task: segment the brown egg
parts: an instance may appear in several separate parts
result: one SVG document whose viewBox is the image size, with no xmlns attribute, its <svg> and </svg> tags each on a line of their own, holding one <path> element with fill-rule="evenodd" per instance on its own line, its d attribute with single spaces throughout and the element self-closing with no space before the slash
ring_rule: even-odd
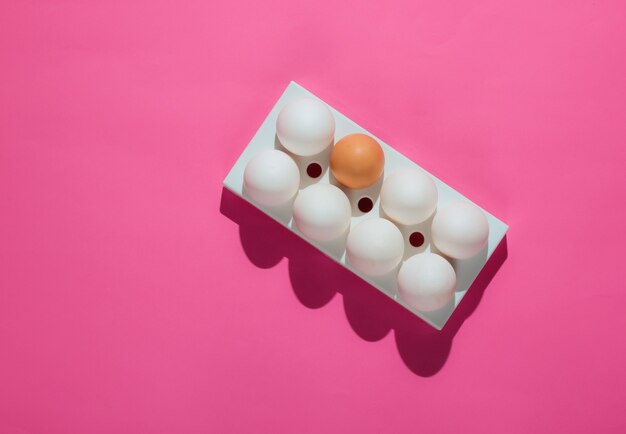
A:
<svg viewBox="0 0 626 434">
<path fill-rule="evenodd" d="M 340 183 L 350 188 L 357 189 L 365 188 L 376 182 L 382 174 L 384 169 L 384 154 L 381 147 L 378 142 L 368 135 L 356 133 L 345 136 L 335 144 L 330 156 L 330 168 L 332 173 Z"/>
</svg>

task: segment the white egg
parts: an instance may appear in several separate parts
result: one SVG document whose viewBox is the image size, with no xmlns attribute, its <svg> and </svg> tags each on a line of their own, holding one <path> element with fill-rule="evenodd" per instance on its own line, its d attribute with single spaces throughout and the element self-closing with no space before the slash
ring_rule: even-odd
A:
<svg viewBox="0 0 626 434">
<path fill-rule="evenodd" d="M 303 98 L 289 102 L 279 113 L 276 124 L 276 133 L 282 145 L 289 151 L 300 156 L 310 156 L 318 154 L 327 148 L 334 139 L 335 121 L 330 109 L 321 101 L 311 98 Z"/>
<path fill-rule="evenodd" d="M 438 193 L 436 185 L 430 176 L 421 170 L 413 169 L 402 169 L 394 172 L 384 180 L 380 195 L 382 208 L 389 218 L 403 225 L 412 225 L 421 223 L 430 217 L 437 207 Z"/>
<path fill-rule="evenodd" d="M 391 222 L 382 218 L 372 218 L 360 222 L 350 230 L 347 240 L 347 259 L 354 268 L 366 275 L 373 276 L 379 276 L 390 272 L 401 262 L 404 252 L 404 239 L 399 229 Z"/>
<path fill-rule="evenodd" d="M 244 190 L 246 195 L 261 205 L 269 207 L 276 207 L 287 203 L 298 191 L 300 180 L 300 175 L 299 170 L 294 160 L 285 153 L 277 150 L 265 150 L 255 156 L 248 162 L 244 171 Z"/>
<path fill-rule="evenodd" d="M 314 241 L 325 242 L 335 240 L 345 233 L 351 222 L 351 205 L 345 193 L 336 186 L 329 184 L 314 184 L 300 191 L 294 202 L 293 211 L 294 222 L 299 230 L 305 235 Z"/>
<path fill-rule="evenodd" d="M 465 202 L 454 202 L 437 211 L 433 219 L 431 235 L 433 242 L 438 250 L 449 257 L 460 259 L 465 259 L 473 256 L 480 252 L 487 243 L 489 232 L 489 227 L 486 216 L 482 210 L 473 204 Z"/>
<path fill-rule="evenodd" d="M 420 253 L 406 260 L 401 267 L 398 276 L 398 291 L 401 298 L 410 306 L 417 310 L 427 312 L 440 309 L 450 302 L 454 295 L 456 287 L 456 274 L 450 263 L 441 256 L 433 253 Z"/>
</svg>

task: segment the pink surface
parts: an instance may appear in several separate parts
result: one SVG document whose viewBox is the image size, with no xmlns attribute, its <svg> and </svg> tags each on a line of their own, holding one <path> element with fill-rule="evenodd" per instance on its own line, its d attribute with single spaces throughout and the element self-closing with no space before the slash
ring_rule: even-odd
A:
<svg viewBox="0 0 626 434">
<path fill-rule="evenodd" d="M 624 261 L 626 209 L 626 121 L 626 5 L 619 1 L 509 2 L 479 0 L 394 3 L 330 2 L 239 4 L 213 1 L 1 2 L 0 16 L 0 433 L 159 433 L 286 432 L 431 433 L 624 432 L 626 392 L 626 268 Z M 222 189 L 221 181 L 280 94 L 292 78 L 511 225 L 507 241 L 443 332 L 437 333 Z"/>
</svg>

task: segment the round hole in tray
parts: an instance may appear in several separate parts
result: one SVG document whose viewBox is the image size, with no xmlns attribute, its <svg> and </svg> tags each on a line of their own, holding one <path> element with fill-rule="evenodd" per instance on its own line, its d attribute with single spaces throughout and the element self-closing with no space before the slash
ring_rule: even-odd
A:
<svg viewBox="0 0 626 434">
<path fill-rule="evenodd" d="M 424 235 L 420 232 L 414 232 L 410 234 L 409 240 L 410 244 L 414 247 L 419 247 L 423 245 L 425 240 Z"/>
<path fill-rule="evenodd" d="M 318 178 L 322 173 L 322 168 L 320 164 L 313 162 L 308 165 L 306 170 L 309 177 L 314 178 Z"/>
<path fill-rule="evenodd" d="M 362 197 L 358 202 L 358 208 L 361 212 L 366 213 L 370 212 L 373 208 L 373 201 L 368 197 Z"/>
</svg>

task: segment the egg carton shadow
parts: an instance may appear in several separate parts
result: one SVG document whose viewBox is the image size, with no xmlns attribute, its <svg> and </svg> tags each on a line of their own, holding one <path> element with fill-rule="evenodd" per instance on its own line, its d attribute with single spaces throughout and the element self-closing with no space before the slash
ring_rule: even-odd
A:
<svg viewBox="0 0 626 434">
<path fill-rule="evenodd" d="M 475 310 L 483 296 L 485 290 L 508 256 L 507 240 L 505 236 L 474 281 L 468 292 L 441 331 L 436 330 L 409 311 L 284 227 L 244 200 L 223 187 L 220 208 L 220 212 L 239 226 L 240 241 L 245 254 L 254 265 L 260 268 L 271 268 L 287 257 L 290 281 L 295 295 L 301 304 L 311 309 L 318 309 L 329 303 L 337 294 L 341 294 L 347 319 L 355 333 L 364 340 L 373 342 L 382 339 L 393 330 L 397 349 L 404 363 L 414 374 L 424 377 L 432 376 L 442 369 L 450 353 L 453 339 L 463 323 Z"/>
</svg>

